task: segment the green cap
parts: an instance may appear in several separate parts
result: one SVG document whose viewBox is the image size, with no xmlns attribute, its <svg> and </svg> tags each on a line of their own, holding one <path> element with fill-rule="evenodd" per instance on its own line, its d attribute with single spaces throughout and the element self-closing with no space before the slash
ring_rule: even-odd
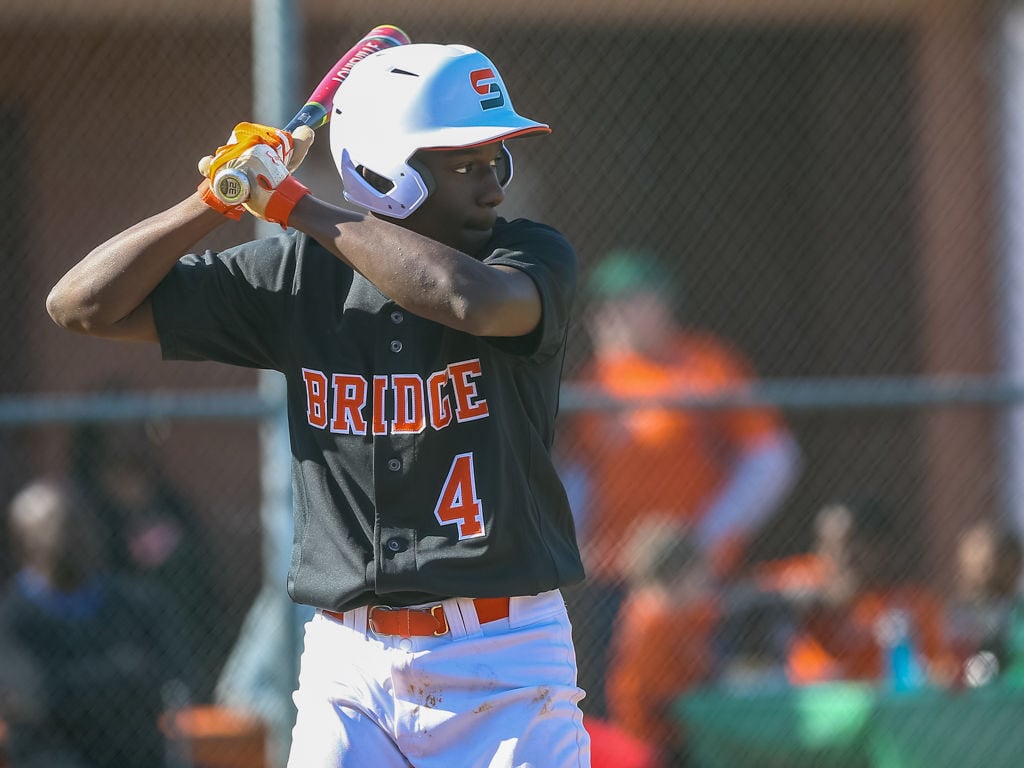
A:
<svg viewBox="0 0 1024 768">
<path fill-rule="evenodd" d="M 617 298 L 630 293 L 653 291 L 662 292 L 669 290 L 673 279 L 665 269 L 660 266 L 653 252 L 640 249 L 618 249 L 610 252 L 594 268 L 587 279 L 586 285 L 589 293 L 596 298 L 607 299 Z"/>
</svg>

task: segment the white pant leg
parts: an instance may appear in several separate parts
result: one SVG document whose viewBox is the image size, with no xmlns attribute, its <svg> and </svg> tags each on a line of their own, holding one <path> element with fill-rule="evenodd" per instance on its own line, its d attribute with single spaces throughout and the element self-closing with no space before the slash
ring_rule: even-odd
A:
<svg viewBox="0 0 1024 768">
<path fill-rule="evenodd" d="M 386 679 L 390 671 L 389 648 L 365 636 L 365 630 L 354 627 L 360 619 L 365 628 L 365 608 L 348 614 L 344 624 L 318 613 L 306 625 L 304 647 L 300 663 L 299 686 L 293 697 L 297 708 L 287 768 L 410 768 L 390 733 L 390 696 L 384 694 Z"/>
<path fill-rule="evenodd" d="M 404 663 L 396 665 L 393 673 L 396 701 L 396 738 L 405 756 L 418 768 L 590 768 L 590 744 L 578 704 L 584 693 L 577 687 L 577 672 L 569 622 L 561 594 L 555 591 L 534 597 L 512 598 L 510 618 L 482 625 L 465 619 L 465 630 L 446 642 L 420 641 L 431 648 L 428 653 L 408 653 Z M 465 618 L 467 601 L 458 600 Z M 452 612 L 446 601 L 446 616 Z"/>
</svg>

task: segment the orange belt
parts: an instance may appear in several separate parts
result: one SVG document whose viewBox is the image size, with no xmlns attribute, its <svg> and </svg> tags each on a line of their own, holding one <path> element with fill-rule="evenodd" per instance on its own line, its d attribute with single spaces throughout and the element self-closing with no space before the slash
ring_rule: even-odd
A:
<svg viewBox="0 0 1024 768">
<path fill-rule="evenodd" d="M 426 608 L 394 608 L 387 606 L 368 606 L 367 611 L 367 622 L 369 630 L 380 636 L 421 637 L 440 636 L 449 633 L 449 626 L 442 603 Z M 499 598 L 477 598 L 472 601 L 474 605 L 479 623 L 483 624 L 510 617 L 510 597 Z M 344 620 L 344 613 L 327 610 L 322 610 L 324 614 L 339 620 Z"/>
</svg>

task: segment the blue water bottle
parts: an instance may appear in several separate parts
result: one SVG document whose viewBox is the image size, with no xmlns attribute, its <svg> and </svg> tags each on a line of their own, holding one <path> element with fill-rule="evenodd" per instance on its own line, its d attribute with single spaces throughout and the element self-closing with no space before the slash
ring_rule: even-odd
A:
<svg viewBox="0 0 1024 768">
<path fill-rule="evenodd" d="M 920 687 L 923 681 L 923 674 L 917 653 L 911 617 L 907 611 L 900 609 L 892 609 L 882 616 L 877 629 L 879 642 L 885 654 L 886 665 L 885 670 L 888 683 L 893 691 L 908 691 Z"/>
</svg>

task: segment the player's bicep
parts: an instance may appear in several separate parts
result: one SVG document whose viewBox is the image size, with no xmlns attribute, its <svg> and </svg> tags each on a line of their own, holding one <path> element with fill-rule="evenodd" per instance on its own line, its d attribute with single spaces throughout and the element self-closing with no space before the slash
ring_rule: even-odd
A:
<svg viewBox="0 0 1024 768">
<path fill-rule="evenodd" d="M 495 337 L 514 337 L 523 336 L 534 331 L 542 320 L 542 303 L 540 293 L 532 278 L 519 269 L 503 265 L 493 265 L 492 269 L 499 274 L 501 289 L 498 293 L 500 298 L 492 303 L 488 312 L 483 313 L 481 326 L 476 335 Z"/>
<path fill-rule="evenodd" d="M 159 342 L 159 338 L 150 299 L 146 300 L 125 317 L 106 328 L 102 335 L 105 338 L 122 341 Z"/>
</svg>

